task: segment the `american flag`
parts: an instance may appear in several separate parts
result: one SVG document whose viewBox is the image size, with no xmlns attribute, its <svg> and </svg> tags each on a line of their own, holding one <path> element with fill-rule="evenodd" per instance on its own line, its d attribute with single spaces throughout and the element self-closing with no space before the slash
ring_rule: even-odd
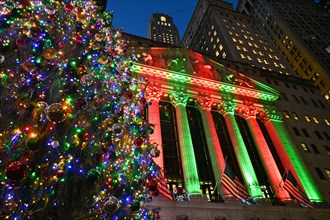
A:
<svg viewBox="0 0 330 220">
<path fill-rule="evenodd" d="M 168 187 L 165 181 L 163 174 L 160 172 L 158 176 L 159 183 L 158 184 L 158 188 L 159 194 L 166 198 L 167 199 L 171 201 L 173 201 L 172 195 L 171 191 L 169 191 Z"/>
<path fill-rule="evenodd" d="M 301 188 L 292 174 L 290 170 L 288 170 L 288 172 L 284 181 L 284 183 L 283 188 L 287 190 L 291 195 L 293 197 L 301 204 L 307 207 L 312 208 L 313 208 L 313 204 L 311 203 L 303 189 Z"/>
<path fill-rule="evenodd" d="M 239 179 L 236 177 L 234 173 L 228 165 L 229 164 L 226 164 L 221 180 L 221 182 L 226 189 L 235 197 L 238 199 L 245 199 L 249 197 L 249 195 L 247 191 L 244 186 L 240 183 Z"/>
</svg>

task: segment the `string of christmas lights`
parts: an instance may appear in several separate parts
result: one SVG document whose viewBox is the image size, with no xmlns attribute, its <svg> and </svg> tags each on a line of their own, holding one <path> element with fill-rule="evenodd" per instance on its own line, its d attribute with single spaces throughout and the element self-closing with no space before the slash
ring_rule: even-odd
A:
<svg viewBox="0 0 330 220">
<path fill-rule="evenodd" d="M 148 141 L 148 135 L 154 131 L 148 123 L 145 116 L 147 104 L 144 90 L 148 82 L 129 71 L 135 58 L 126 52 L 128 46 L 121 38 L 121 31 L 112 28 L 112 12 L 101 12 L 95 1 L 81 0 L 70 1 L 50 0 L 0 0 L 0 168 L 0 219 L 153 219 L 156 211 L 144 209 L 144 204 L 152 200 L 146 183 L 156 177 L 159 170 L 153 159 L 157 145 Z"/>
</svg>

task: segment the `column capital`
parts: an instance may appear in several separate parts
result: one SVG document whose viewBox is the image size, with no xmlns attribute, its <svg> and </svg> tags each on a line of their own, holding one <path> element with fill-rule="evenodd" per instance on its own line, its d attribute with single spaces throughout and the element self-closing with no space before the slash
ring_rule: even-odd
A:
<svg viewBox="0 0 330 220">
<path fill-rule="evenodd" d="M 178 91 L 176 92 L 172 92 L 170 95 L 170 99 L 173 105 L 176 106 L 181 105 L 186 106 L 188 100 L 188 96 L 183 92 L 182 91 Z"/>
<path fill-rule="evenodd" d="M 267 108 L 259 112 L 258 116 L 261 121 L 265 124 L 270 120 L 282 121 L 282 115 L 279 113 L 273 108 Z"/>
<path fill-rule="evenodd" d="M 162 89 L 156 85 L 152 86 L 148 85 L 146 89 L 146 92 L 147 100 L 150 101 L 154 100 L 159 101 L 162 94 Z"/>
<path fill-rule="evenodd" d="M 218 104 L 217 109 L 220 113 L 224 115 L 227 114 L 231 113 L 233 114 L 236 107 L 236 104 L 234 102 L 230 101 L 223 101 Z"/>
<path fill-rule="evenodd" d="M 251 118 L 255 118 L 258 112 L 257 108 L 253 106 L 252 107 L 252 102 L 251 105 L 249 105 L 247 104 L 238 106 L 235 110 L 237 111 L 242 118 L 247 119 L 253 117 Z"/>
<path fill-rule="evenodd" d="M 203 95 L 199 96 L 197 102 L 198 100 L 198 107 L 205 110 L 209 110 L 210 112 L 213 102 L 213 101 L 210 97 L 206 96 L 201 96 Z"/>
</svg>

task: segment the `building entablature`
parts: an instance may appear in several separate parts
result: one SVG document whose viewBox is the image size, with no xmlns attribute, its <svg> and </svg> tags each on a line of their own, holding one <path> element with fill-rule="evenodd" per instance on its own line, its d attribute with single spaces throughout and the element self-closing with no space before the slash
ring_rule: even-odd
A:
<svg viewBox="0 0 330 220">
<path fill-rule="evenodd" d="M 161 91 L 160 97 L 164 98 L 173 96 L 173 94 L 178 92 L 183 93 L 188 97 L 188 102 L 194 102 L 198 103 L 201 97 L 208 97 L 211 101 L 213 110 L 220 103 L 231 101 L 237 107 L 251 104 L 255 107 L 262 109 L 264 105 L 269 105 L 278 99 L 279 92 L 236 71 L 225 67 L 221 64 L 214 61 L 196 52 L 182 48 L 134 48 L 134 55 L 136 59 L 132 66 L 131 71 L 148 80 L 148 87 L 154 87 Z"/>
</svg>

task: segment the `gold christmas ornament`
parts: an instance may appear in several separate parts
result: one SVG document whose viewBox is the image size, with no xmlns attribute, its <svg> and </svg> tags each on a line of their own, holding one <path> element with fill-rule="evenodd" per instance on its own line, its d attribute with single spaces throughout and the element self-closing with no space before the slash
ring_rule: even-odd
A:
<svg viewBox="0 0 330 220">
<path fill-rule="evenodd" d="M 22 64 L 23 71 L 24 70 L 28 72 L 32 72 L 35 68 L 35 65 L 31 62 L 28 60 L 26 61 Z"/>
<path fill-rule="evenodd" d="M 102 54 L 100 58 L 98 60 L 99 63 L 102 64 L 106 64 L 108 61 L 108 57 L 106 55 Z"/>
<path fill-rule="evenodd" d="M 49 60 L 54 59 L 56 56 L 56 52 L 54 48 L 46 48 L 43 53 L 43 57 Z"/>
</svg>

